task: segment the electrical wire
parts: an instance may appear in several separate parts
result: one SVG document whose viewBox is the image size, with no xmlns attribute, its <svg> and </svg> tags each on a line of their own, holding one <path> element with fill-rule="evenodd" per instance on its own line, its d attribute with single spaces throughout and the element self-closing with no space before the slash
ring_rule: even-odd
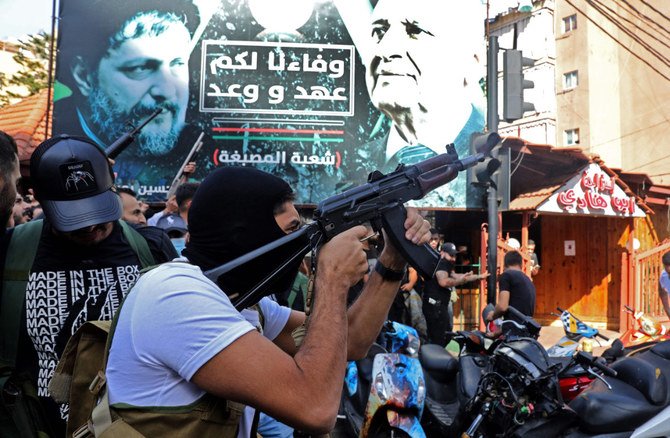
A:
<svg viewBox="0 0 670 438">
<path fill-rule="evenodd" d="M 634 28 L 640 31 L 656 41 L 660 44 L 666 47 L 670 48 L 670 45 L 663 40 L 657 37 L 647 30 L 634 22 L 630 19 L 625 17 L 615 10 L 607 5 L 601 4 L 601 6 L 609 11 L 609 13 L 616 16 L 621 20 L 627 23 Z M 662 28 L 661 29 L 657 29 L 657 31 L 665 33 L 667 35 L 666 38 L 670 37 L 670 31 Z M 645 20 L 644 16 L 640 16 L 638 13 L 638 18 L 644 21 Z M 652 27 L 651 23 L 658 25 L 658 23 L 652 22 L 645 23 Z M 625 0 L 621 0 L 624 4 L 629 5 Z M 620 4 L 620 7 L 625 10 L 626 8 Z M 662 57 L 665 57 L 661 54 L 658 54 Z M 631 13 L 630 10 L 626 12 Z M 640 38 L 636 35 L 635 37 Z M 636 10 L 632 8 L 634 11 Z"/>
<path fill-rule="evenodd" d="M 608 9 L 619 18 L 625 21 L 625 19 L 616 12 L 606 6 L 602 5 L 598 0 L 588 0 L 588 3 L 597 11 L 606 18 L 621 31 L 653 55 L 654 57 L 667 66 L 670 67 L 670 58 L 666 57 L 657 50 L 653 48 L 650 44 L 642 39 L 632 31 L 621 24 L 621 22 L 615 19 L 603 10 Z M 656 40 L 660 42 L 659 38 L 651 37 Z"/>
<path fill-rule="evenodd" d="M 609 32 L 605 28 L 592 18 L 587 15 L 582 9 L 578 7 L 570 0 L 565 0 L 566 2 L 582 15 L 590 22 L 604 33 L 630 54 L 639 60 L 661 76 L 662 77 L 670 82 L 670 77 L 662 72 L 648 61 L 638 54 L 634 52 L 631 48 L 627 47 L 620 41 Z"/>
</svg>

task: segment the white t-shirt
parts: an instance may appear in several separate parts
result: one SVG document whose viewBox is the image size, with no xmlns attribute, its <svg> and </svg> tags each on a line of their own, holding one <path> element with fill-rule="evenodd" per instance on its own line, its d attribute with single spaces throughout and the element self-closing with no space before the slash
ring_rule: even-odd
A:
<svg viewBox="0 0 670 438">
<path fill-rule="evenodd" d="M 227 296 L 194 265 L 181 262 L 172 262 L 160 266 L 143 275 L 124 302 L 114 335 L 106 372 L 110 404 L 120 403 L 148 407 L 189 405 L 206 393 L 190 381 L 195 372 L 213 357 L 241 336 L 254 329 L 258 322 L 258 313 L 250 310 L 239 312 L 235 309 Z M 291 309 L 280 306 L 275 302 L 263 297 L 259 304 L 264 317 L 263 335 L 271 340 L 279 334 L 288 321 Z"/>
</svg>

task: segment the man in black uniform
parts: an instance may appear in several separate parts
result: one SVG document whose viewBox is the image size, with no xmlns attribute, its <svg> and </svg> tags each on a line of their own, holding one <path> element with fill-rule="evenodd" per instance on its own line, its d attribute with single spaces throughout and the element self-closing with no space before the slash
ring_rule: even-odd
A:
<svg viewBox="0 0 670 438">
<path fill-rule="evenodd" d="M 532 317 L 534 314 L 536 295 L 535 287 L 529 277 L 523 273 L 522 268 L 523 257 L 518 251 L 509 251 L 504 258 L 504 264 L 505 270 L 499 278 L 499 288 L 498 299 L 494 310 L 488 313 L 486 317 L 486 322 L 491 321 L 505 314 L 510 305 L 525 315 Z"/>
<path fill-rule="evenodd" d="M 434 277 L 425 281 L 423 296 L 423 310 L 427 325 L 429 342 L 444 346 L 448 343 L 445 334 L 453 330 L 453 301 L 457 300 L 453 287 L 484 278 L 489 274 L 474 275 L 472 271 L 461 274 L 454 273 L 454 267 L 457 251 L 455 244 L 450 242 L 445 242 L 441 248 L 441 258 L 438 264 L 436 273 Z"/>
</svg>

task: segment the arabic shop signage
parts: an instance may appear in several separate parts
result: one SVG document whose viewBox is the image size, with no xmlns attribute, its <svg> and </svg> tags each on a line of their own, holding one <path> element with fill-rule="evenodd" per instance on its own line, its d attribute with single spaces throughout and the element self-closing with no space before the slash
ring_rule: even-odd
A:
<svg viewBox="0 0 670 438">
<path fill-rule="evenodd" d="M 536 210 L 538 211 L 560 213 L 631 217 L 645 217 L 644 213 L 637 205 L 636 198 L 625 193 L 616 181 L 616 177 L 611 177 L 604 172 L 598 164 L 592 163 L 558 190 Z"/>
</svg>

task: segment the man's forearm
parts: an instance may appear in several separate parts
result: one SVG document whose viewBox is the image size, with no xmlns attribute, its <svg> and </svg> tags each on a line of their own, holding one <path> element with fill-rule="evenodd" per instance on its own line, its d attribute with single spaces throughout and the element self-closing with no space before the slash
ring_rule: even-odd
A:
<svg viewBox="0 0 670 438">
<path fill-rule="evenodd" d="M 348 323 L 348 330 L 347 347 L 349 360 L 356 360 L 364 357 L 371 345 L 375 340 L 380 331 L 383 324 L 387 317 L 391 305 L 399 289 L 400 280 L 394 281 L 384 280 L 379 273 L 373 271 L 363 289 L 362 293 L 347 311 Z M 404 271 L 406 263 L 398 257 L 391 257 L 383 252 L 378 260 L 384 267 L 396 271 Z"/>
<path fill-rule="evenodd" d="M 342 289 L 347 289 L 346 286 L 340 285 L 328 278 L 322 278 L 318 274 L 315 283 L 315 299 L 312 313 L 304 340 L 294 359 L 298 367 L 303 370 L 308 388 L 304 388 L 307 395 L 312 391 L 322 392 L 318 399 L 318 403 L 323 403 L 323 407 L 333 407 L 332 417 L 335 418 L 346 367 L 346 350 L 341 347 L 347 343 L 346 318 L 346 302 L 345 293 Z"/>
</svg>

